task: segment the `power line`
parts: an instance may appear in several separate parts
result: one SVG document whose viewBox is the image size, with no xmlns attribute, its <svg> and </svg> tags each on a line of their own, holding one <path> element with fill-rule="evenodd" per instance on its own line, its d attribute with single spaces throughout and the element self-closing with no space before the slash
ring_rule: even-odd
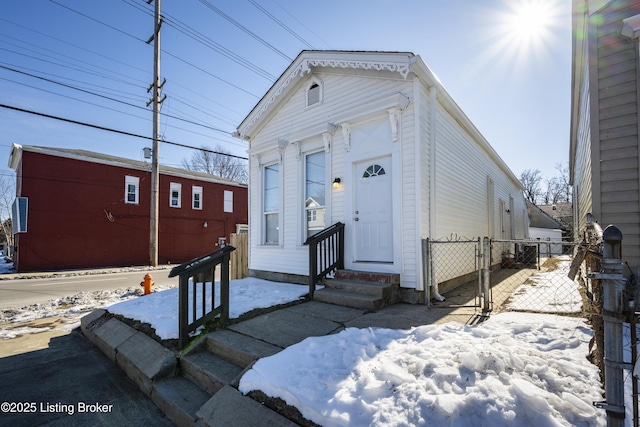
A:
<svg viewBox="0 0 640 427">
<path fill-rule="evenodd" d="M 298 40 L 304 44 L 311 49 L 315 49 L 314 47 L 298 34 L 287 25 L 281 21 L 272 14 L 266 9 L 258 4 L 255 0 L 249 0 L 250 3 L 267 16 L 288 32 Z"/>
<path fill-rule="evenodd" d="M 238 22 L 210 3 L 206 0 L 198 0 L 204 5 L 247 34 L 262 44 L 288 61 L 292 63 L 293 59 L 259 36 Z"/>
<path fill-rule="evenodd" d="M 120 100 L 104 95 L 96 93 L 83 89 L 49 79 L 28 73 L 0 65 L 0 69 L 4 69 L 21 74 L 38 79 L 84 93 L 103 98 L 115 102 L 135 108 L 141 109 L 146 111 L 148 110 L 144 107 Z M 163 113 L 164 116 L 182 121 L 191 124 L 203 127 L 208 129 L 227 134 L 231 133 L 212 126 L 211 126 L 168 114 Z"/>
<path fill-rule="evenodd" d="M 70 11 L 82 16 L 90 20 L 100 24 L 129 37 L 133 38 L 146 44 L 146 41 L 131 34 L 117 28 L 92 17 L 55 1 L 56 0 L 48 0 L 51 2 Z"/>
<path fill-rule="evenodd" d="M 239 90 L 257 98 L 259 98 L 259 96 L 249 92 L 241 87 L 232 83 L 201 68 L 165 50 L 162 50 L 162 53 L 166 54 L 187 64 L 205 73 L 210 76 L 215 78 Z M 69 7 L 62 5 L 58 3 L 54 0 L 49 0 L 49 1 L 84 17 L 105 26 L 118 32 L 128 36 L 134 39 L 142 42 L 146 44 L 146 41 L 139 38 L 131 34 L 105 23 L 73 9 Z M 251 68 L 244 66 L 254 72 L 256 71 Z M 272 80 L 276 80 L 273 77 Z"/>
<path fill-rule="evenodd" d="M 153 140 L 153 138 L 146 136 L 93 124 L 91 124 L 61 117 L 38 112 L 4 104 L 0 104 L 0 108 L 4 108 L 29 114 L 61 121 L 74 124 L 101 130 L 144 139 L 149 140 Z M 244 160 L 248 160 L 248 158 L 227 153 L 211 150 L 205 148 L 192 146 L 180 143 L 164 140 L 161 142 L 168 144 L 186 148 L 198 150 L 240 159 Z"/>
</svg>

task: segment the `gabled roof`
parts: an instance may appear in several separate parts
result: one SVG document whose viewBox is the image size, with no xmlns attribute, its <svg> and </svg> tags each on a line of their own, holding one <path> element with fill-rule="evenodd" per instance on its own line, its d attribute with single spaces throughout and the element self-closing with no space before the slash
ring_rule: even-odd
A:
<svg viewBox="0 0 640 427">
<path fill-rule="evenodd" d="M 14 143 L 9 156 L 8 166 L 13 170 L 17 170 L 21 160 L 24 151 L 96 163 L 139 170 L 147 172 L 151 171 L 151 164 L 149 163 L 111 155 L 84 150 L 52 147 L 21 145 Z M 226 178 L 219 177 L 206 173 L 184 169 L 160 165 L 159 170 L 160 174 L 168 175 L 185 178 L 241 187 L 246 187 L 246 185 Z"/>
<path fill-rule="evenodd" d="M 260 129 L 263 121 L 267 120 L 282 101 L 288 99 L 291 92 L 297 88 L 297 84 L 316 68 L 332 68 L 362 70 L 373 70 L 397 73 L 400 77 L 407 79 L 411 73 L 415 74 L 423 83 L 430 87 L 435 87 L 438 100 L 458 122 L 479 144 L 497 165 L 510 177 L 513 182 L 523 190 L 522 184 L 449 94 L 437 77 L 420 56 L 406 52 L 357 51 L 303 50 L 294 60 L 240 124 L 234 134 L 235 137 L 250 141 Z"/>
<path fill-rule="evenodd" d="M 545 205 L 539 205 L 538 207 L 543 211 L 550 216 L 555 219 L 564 218 L 573 216 L 573 207 L 572 203 L 557 203 L 559 204 Z"/>
<path fill-rule="evenodd" d="M 527 208 L 530 221 L 530 227 L 549 229 L 564 229 L 564 226 L 559 222 L 545 212 L 539 207 L 532 203 L 528 200 L 526 200 Z"/>
</svg>

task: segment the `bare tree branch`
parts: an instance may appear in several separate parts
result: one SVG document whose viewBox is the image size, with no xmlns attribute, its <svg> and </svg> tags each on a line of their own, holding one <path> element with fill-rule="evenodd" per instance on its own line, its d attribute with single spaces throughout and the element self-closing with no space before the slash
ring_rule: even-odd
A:
<svg viewBox="0 0 640 427">
<path fill-rule="evenodd" d="M 202 172 L 244 183 L 248 183 L 248 169 L 246 161 L 240 159 L 236 157 L 228 156 L 229 152 L 224 150 L 220 145 L 218 145 L 213 149 L 203 145 L 201 150 L 194 152 L 191 158 L 182 160 L 182 165 L 185 169 Z"/>
</svg>

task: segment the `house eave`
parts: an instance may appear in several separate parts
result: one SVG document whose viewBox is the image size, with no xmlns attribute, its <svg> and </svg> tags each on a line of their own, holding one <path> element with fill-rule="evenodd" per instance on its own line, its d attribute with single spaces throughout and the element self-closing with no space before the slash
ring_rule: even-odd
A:
<svg viewBox="0 0 640 427">
<path fill-rule="evenodd" d="M 350 69 L 383 70 L 399 73 L 401 77 L 406 79 L 409 73 L 412 59 L 415 55 L 409 52 L 376 52 L 354 51 L 312 51 L 304 50 L 297 57 L 282 74 L 241 123 L 234 134 L 236 138 L 250 140 L 256 130 L 260 128 L 260 124 L 269 117 L 270 113 L 286 96 L 304 76 L 312 72 L 314 68 L 321 67 Z"/>
</svg>

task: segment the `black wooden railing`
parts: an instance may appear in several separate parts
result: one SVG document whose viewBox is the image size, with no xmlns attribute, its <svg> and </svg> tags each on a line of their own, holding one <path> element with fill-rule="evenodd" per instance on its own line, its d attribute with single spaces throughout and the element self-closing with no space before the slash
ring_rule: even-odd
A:
<svg viewBox="0 0 640 427">
<path fill-rule="evenodd" d="M 173 268 L 168 277 L 179 276 L 179 346 L 182 350 L 189 342 L 189 333 L 194 331 L 208 321 L 220 315 L 220 324 L 225 325 L 229 319 L 229 264 L 231 252 L 236 249 L 232 246 L 224 246 L 218 250 L 191 260 Z M 218 265 L 221 265 L 220 284 L 220 301 L 218 306 L 215 305 L 215 270 Z M 211 287 L 207 293 L 207 282 L 211 282 Z"/>
<path fill-rule="evenodd" d="M 309 297 L 313 299 L 316 284 L 329 273 L 336 269 L 344 269 L 344 223 L 338 222 L 332 225 L 307 239 L 304 244 L 309 246 Z"/>
</svg>

